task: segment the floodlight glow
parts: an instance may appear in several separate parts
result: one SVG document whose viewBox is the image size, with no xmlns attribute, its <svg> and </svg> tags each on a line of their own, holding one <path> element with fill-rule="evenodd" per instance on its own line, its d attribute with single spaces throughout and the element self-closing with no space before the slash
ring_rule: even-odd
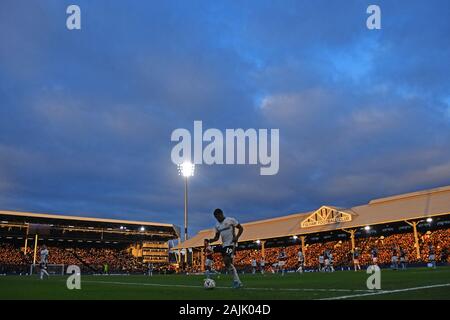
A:
<svg viewBox="0 0 450 320">
<path fill-rule="evenodd" d="M 363 228 L 367 231 L 368 231 L 372 228 L 370 226 L 366 226 Z"/>
<path fill-rule="evenodd" d="M 294 240 L 298 239 L 298 237 L 299 236 L 295 235 L 293 237 Z"/>
<path fill-rule="evenodd" d="M 195 165 L 190 162 L 186 161 L 188 162 L 184 162 L 178 166 L 179 174 L 185 177 L 190 177 L 194 175 Z"/>
<path fill-rule="evenodd" d="M 145 228 L 142 226 L 140 229 L 141 232 L 145 231 Z"/>
<path fill-rule="evenodd" d="M 256 242 L 258 245 L 262 242 L 260 240 L 256 240 Z"/>
<path fill-rule="evenodd" d="M 430 223 L 434 220 L 432 218 L 428 218 L 427 217 L 426 222 Z"/>
</svg>

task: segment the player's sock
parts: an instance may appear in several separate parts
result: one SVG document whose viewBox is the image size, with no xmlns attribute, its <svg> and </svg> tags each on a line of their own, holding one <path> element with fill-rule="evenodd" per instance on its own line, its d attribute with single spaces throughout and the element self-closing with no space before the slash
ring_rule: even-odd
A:
<svg viewBox="0 0 450 320">
<path fill-rule="evenodd" d="M 233 280 L 239 283 L 241 283 L 240 279 L 238 275 L 238 273 L 236 269 L 233 264 L 230 264 L 230 268 L 229 268 L 233 275 Z"/>
</svg>

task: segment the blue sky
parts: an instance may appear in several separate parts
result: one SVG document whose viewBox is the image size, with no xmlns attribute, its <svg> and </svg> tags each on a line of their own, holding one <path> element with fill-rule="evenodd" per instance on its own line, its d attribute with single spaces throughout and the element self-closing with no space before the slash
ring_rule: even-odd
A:
<svg viewBox="0 0 450 320">
<path fill-rule="evenodd" d="M 373 198 L 450 184 L 450 19 L 450 4 L 447 0 L 377 1 L 131 1 L 117 0 L 73 1 L 49 0 L 40 1 L 2 0 L 0 4 L 0 208 L 5 209 L 166 222 L 183 225 L 183 183 L 170 159 L 170 133 L 177 128 L 192 129 L 194 120 L 202 120 L 205 128 L 280 128 L 280 172 L 274 176 L 259 176 L 259 166 L 198 166 L 190 185 L 190 225 L 193 232 L 213 225 L 212 209 L 220 207 L 243 222 L 314 209 L 324 204 L 346 207 L 364 203 Z M 82 31 L 68 31 L 65 26 L 67 5 L 78 4 L 82 12 Z M 366 28 L 366 9 L 371 3 L 380 5 L 382 12 L 382 30 L 371 31 Z"/>
</svg>

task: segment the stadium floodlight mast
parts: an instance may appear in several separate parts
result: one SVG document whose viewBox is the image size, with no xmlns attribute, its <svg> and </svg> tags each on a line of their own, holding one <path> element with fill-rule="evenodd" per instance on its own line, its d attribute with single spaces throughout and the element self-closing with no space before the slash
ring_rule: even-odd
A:
<svg viewBox="0 0 450 320">
<path fill-rule="evenodd" d="M 186 161 L 178 165 L 179 174 L 184 177 L 185 182 L 184 185 L 185 185 L 184 192 L 184 240 L 185 242 L 188 238 L 188 178 L 193 176 L 194 174 L 195 169 L 195 165 L 188 161 Z"/>
</svg>

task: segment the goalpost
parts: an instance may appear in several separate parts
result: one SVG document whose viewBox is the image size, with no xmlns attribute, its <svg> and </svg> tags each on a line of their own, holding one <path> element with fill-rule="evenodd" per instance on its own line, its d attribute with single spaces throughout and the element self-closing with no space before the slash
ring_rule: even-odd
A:
<svg viewBox="0 0 450 320">
<path fill-rule="evenodd" d="M 65 265 L 63 264 L 47 264 L 47 272 L 51 275 L 64 275 L 65 273 Z M 39 264 L 31 264 L 30 267 L 30 275 L 37 274 L 41 273 L 40 272 L 40 268 Z"/>
</svg>

